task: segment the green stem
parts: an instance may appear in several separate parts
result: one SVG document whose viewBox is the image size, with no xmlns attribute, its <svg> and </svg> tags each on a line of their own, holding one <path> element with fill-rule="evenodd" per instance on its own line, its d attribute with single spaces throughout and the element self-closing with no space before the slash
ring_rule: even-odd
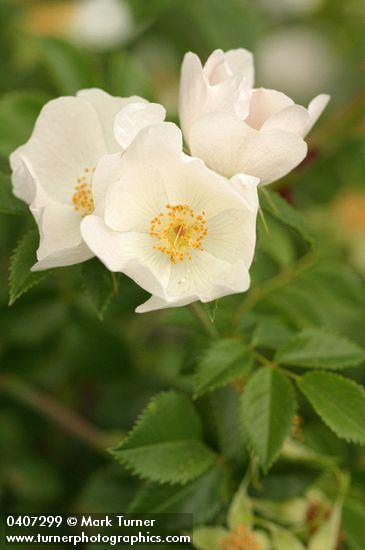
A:
<svg viewBox="0 0 365 550">
<path fill-rule="evenodd" d="M 266 220 L 265 215 L 261 207 L 260 207 L 258 212 L 264 228 L 266 235 L 270 236 L 269 235 L 269 229 Z"/>
<path fill-rule="evenodd" d="M 200 302 L 194 302 L 189 306 L 192 312 L 203 328 L 204 330 L 210 338 L 215 339 L 219 338 L 219 334 L 217 329 L 215 325 L 211 321 L 207 313 Z"/>
<path fill-rule="evenodd" d="M 111 272 L 111 274 L 113 290 L 114 295 L 116 296 L 118 295 L 119 287 L 119 283 L 117 278 L 117 274 L 115 272 Z"/>
<path fill-rule="evenodd" d="M 300 378 L 300 376 L 294 373 L 287 369 L 281 367 L 273 361 L 269 359 L 265 356 L 254 349 L 250 346 L 247 346 L 247 348 L 254 356 L 261 365 L 267 367 L 271 368 L 275 368 L 279 370 L 287 376 L 291 378 L 297 382 Z"/>
<path fill-rule="evenodd" d="M 265 357 L 264 355 L 249 347 L 248 348 L 257 360 L 264 366 L 272 368 L 277 366 L 274 362 Z"/>
<path fill-rule="evenodd" d="M 62 404 L 56 401 L 54 398 L 22 381 L 16 379 L 12 377 L 2 377 L 0 389 L 19 402 L 38 412 L 61 427 L 72 436 L 76 437 L 98 452 L 107 455 L 106 448 L 110 442 L 107 441 L 105 435 L 93 426 L 87 421 L 68 409 Z"/>
</svg>

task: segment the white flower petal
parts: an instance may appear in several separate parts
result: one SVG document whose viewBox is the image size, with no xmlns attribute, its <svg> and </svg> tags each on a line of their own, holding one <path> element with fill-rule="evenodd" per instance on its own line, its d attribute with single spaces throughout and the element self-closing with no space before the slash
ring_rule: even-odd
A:
<svg viewBox="0 0 365 550">
<path fill-rule="evenodd" d="M 252 128 L 235 116 L 228 113 L 216 112 L 201 117 L 194 125 L 190 134 L 190 143 L 192 154 L 203 159 L 206 164 L 213 170 L 227 177 L 231 177 L 239 173 L 249 174 L 260 178 L 261 183 L 266 184 L 281 178 L 301 162 L 306 155 L 307 147 L 303 139 L 296 134 L 279 130 L 269 130 L 260 132 Z"/>
<path fill-rule="evenodd" d="M 121 157 L 121 153 L 117 153 L 103 156 L 97 165 L 92 181 L 92 191 L 95 207 L 95 214 L 102 215 L 104 211 L 106 193 L 109 185 L 116 180 L 120 167 Z"/>
<path fill-rule="evenodd" d="M 179 105 L 179 113 L 181 126 L 185 139 L 188 139 L 190 129 L 193 123 L 200 115 L 200 106 L 206 102 L 206 82 L 203 73 L 203 68 L 198 56 L 191 52 L 185 54 L 182 64 L 180 82 Z"/>
<path fill-rule="evenodd" d="M 311 101 L 308 106 L 308 110 L 311 121 L 309 128 L 307 130 L 307 134 L 317 121 L 322 113 L 326 107 L 330 99 L 330 95 L 326 94 L 320 94 Z"/>
<path fill-rule="evenodd" d="M 222 83 L 229 78 L 232 74 L 226 62 L 224 51 L 220 49 L 215 49 L 209 57 L 203 68 L 203 73 L 206 79 L 207 83 L 211 86 L 215 86 Z"/>
<path fill-rule="evenodd" d="M 137 139 L 130 145 L 123 155 L 123 158 L 128 159 L 132 162 L 134 158 L 137 163 L 141 154 L 150 154 L 152 157 L 159 151 L 166 156 L 170 156 L 170 151 L 181 154 L 183 143 L 181 131 L 176 124 L 169 122 L 163 122 L 142 129 L 139 134 Z"/>
<path fill-rule="evenodd" d="M 148 167 L 143 163 L 130 163 L 122 162 L 119 179 L 110 185 L 105 200 L 105 220 L 108 227 L 117 231 L 134 231 L 148 233 L 150 221 L 154 218 L 169 201 L 163 177 L 160 171 L 153 166 Z"/>
<path fill-rule="evenodd" d="M 189 303 L 198 299 L 207 302 L 224 295 L 246 290 L 249 285 L 248 267 L 251 261 L 255 244 L 255 220 L 258 206 L 257 191 L 257 178 L 242 174 L 230 181 L 207 168 L 201 160 L 189 157 L 176 148 L 180 131 L 173 125 L 166 122 L 142 130 L 121 157 L 116 180 L 109 186 L 105 203 L 105 220 L 94 215 L 85 217 L 81 224 L 81 233 L 88 246 L 110 270 L 123 272 L 156 297 L 149 305 L 143 306 L 139 311 L 158 307 L 158 298 L 171 305 Z M 194 230 L 193 220 L 199 220 L 200 226 Z M 179 232 L 175 231 L 174 221 L 179 225 Z M 183 206 L 175 211 L 174 206 Z M 180 242 L 180 233 L 185 236 Z"/>
<path fill-rule="evenodd" d="M 40 245 L 37 253 L 38 263 L 34 266 L 34 270 L 73 264 L 89 258 L 93 255 L 82 240 L 80 230 L 81 216 L 92 211 L 95 205 L 99 214 L 104 212 L 104 196 L 109 183 L 115 179 L 116 170 L 119 166 L 120 154 L 111 155 L 106 159 L 101 158 L 110 151 L 120 151 L 120 147 L 114 138 L 113 127 L 115 115 L 125 106 L 131 102 L 141 104 L 147 103 L 139 97 L 123 98 L 116 98 L 98 89 L 81 90 L 76 97 L 64 97 L 51 101 L 44 106 L 36 122 L 31 139 L 11 155 L 11 164 L 13 171 L 13 185 L 15 194 L 30 204 L 30 209 L 37 222 L 40 232 Z M 98 172 L 93 179 L 94 170 L 98 164 Z M 91 184 L 93 188 L 93 197 L 90 188 Z"/>
<path fill-rule="evenodd" d="M 250 284 L 250 280 L 248 271 L 243 262 L 239 262 L 233 266 L 228 267 L 227 263 L 215 259 L 206 253 L 194 266 L 190 266 L 193 262 L 173 266 L 169 289 L 171 291 L 175 291 L 177 285 L 178 292 L 178 296 L 169 295 L 165 299 L 152 295 L 147 301 L 136 308 L 136 313 L 143 313 L 168 308 L 184 306 L 196 301 L 208 302 L 229 294 L 233 292 L 242 292 L 248 289 Z M 218 272 L 222 282 L 221 272 L 223 272 L 226 276 L 223 284 L 209 285 L 210 278 L 214 279 Z M 197 291 L 196 281 L 200 284 L 201 292 Z M 206 292 L 207 288 L 211 288 L 209 292 Z M 192 294 L 188 294 L 191 289 Z"/>
<path fill-rule="evenodd" d="M 298 105 L 292 105 L 279 111 L 268 118 L 261 127 L 261 131 L 274 129 L 286 131 L 295 133 L 303 137 L 308 133 L 308 129 L 312 123 L 308 111 L 305 107 Z"/>
<path fill-rule="evenodd" d="M 163 122 L 166 115 L 166 111 L 162 105 L 154 103 L 144 103 L 138 102 L 136 103 L 130 103 L 119 112 L 115 118 L 114 125 L 114 132 L 116 140 L 123 149 L 126 149 L 142 129 L 149 126 Z"/>
<path fill-rule="evenodd" d="M 215 257 L 233 264 L 238 261 L 243 259 L 249 267 L 254 254 L 256 239 L 256 223 L 257 207 L 254 211 L 237 209 L 224 211 L 209 220 L 208 229 L 208 233 L 204 241 L 203 248 Z"/>
<path fill-rule="evenodd" d="M 226 52 L 226 62 L 230 69 L 232 74 L 238 74 L 242 76 L 246 81 L 247 87 L 252 88 L 254 84 L 254 70 L 253 57 L 252 53 L 247 50 L 243 48 L 239 48 Z"/>
<path fill-rule="evenodd" d="M 224 210 L 237 207 L 237 201 L 242 201 L 241 197 L 226 179 L 208 169 L 200 159 L 195 159 L 182 153 L 181 148 L 177 149 L 174 141 L 181 137 L 180 131 L 170 123 L 164 123 L 143 130 L 121 158 L 119 179 L 109 187 L 106 199 L 105 218 L 107 226 L 119 231 L 140 231 L 145 232 L 149 230 L 149 222 L 164 209 L 166 204 L 188 204 L 198 216 L 204 210 L 207 218 L 212 217 Z"/>
<path fill-rule="evenodd" d="M 127 249 L 125 241 L 125 235 L 121 233 L 113 231 L 107 227 L 102 219 L 97 216 L 91 215 L 85 217 L 81 223 L 81 233 L 84 240 L 97 257 L 104 263 L 109 270 L 115 272 L 122 271 L 127 258 L 133 254 L 133 250 Z"/>
<path fill-rule="evenodd" d="M 39 228 L 40 232 L 42 246 L 44 246 L 45 252 L 49 253 L 62 248 L 68 248 L 80 244 L 81 240 L 80 226 L 81 218 L 79 214 L 70 206 L 66 206 L 50 200 L 47 205 L 41 209 L 40 224 Z"/>
<path fill-rule="evenodd" d="M 250 210 L 254 212 L 257 212 L 259 204 L 257 188 L 261 180 L 257 177 L 248 175 L 247 174 L 239 173 L 231 178 L 230 181 L 232 186 L 240 195 L 242 199 Z"/>
<path fill-rule="evenodd" d="M 204 211 L 207 219 L 208 220 L 214 216 L 228 209 L 235 209 L 238 204 L 242 203 L 242 197 L 230 183 L 226 178 L 211 170 L 207 169 L 207 167 L 201 159 L 194 158 L 183 155 L 184 164 L 181 167 L 181 157 L 170 158 L 170 178 L 168 170 L 165 172 L 166 188 L 170 204 L 187 204 L 198 214 Z"/>
<path fill-rule="evenodd" d="M 197 56 L 190 52 L 186 54 L 182 64 L 180 86 L 179 110 L 181 125 L 185 139 L 189 143 L 190 130 L 195 121 L 204 114 L 218 110 L 234 113 L 244 118 L 248 115 L 249 101 L 249 83 L 252 76 L 249 66 L 248 57 L 248 52 L 236 50 L 225 53 L 221 50 L 215 50 L 211 55 L 203 68 Z"/>
<path fill-rule="evenodd" d="M 179 262 L 171 266 L 171 271 L 170 278 L 167 290 L 167 295 L 169 299 L 181 299 L 196 296 L 203 302 L 208 302 L 223 296 L 236 292 L 242 292 L 248 289 L 250 282 L 248 269 L 243 261 L 239 261 L 234 264 L 220 259 L 205 251 L 194 251 L 192 254 L 192 261 Z"/>
<path fill-rule="evenodd" d="M 151 296 L 148 300 L 136 308 L 136 313 L 144 313 L 174 307 L 179 307 L 187 305 L 197 300 L 197 297 L 191 297 L 185 298 L 178 300 L 174 300 L 168 301 L 163 299 L 156 296 Z"/>
<path fill-rule="evenodd" d="M 151 237 L 147 234 L 132 232 L 117 232 L 108 228 L 100 217 L 91 215 L 84 218 L 81 224 L 81 231 L 83 238 L 91 250 L 106 266 L 110 271 L 123 272 L 152 294 L 162 297 L 165 297 L 165 290 L 169 276 L 171 263 L 167 256 L 154 250 Z"/>
<path fill-rule="evenodd" d="M 249 108 L 249 115 L 244 121 L 253 128 L 259 130 L 265 121 L 274 114 L 295 103 L 287 96 L 283 93 L 278 91 L 262 88 L 257 88 L 259 89 L 252 90 Z"/>
<path fill-rule="evenodd" d="M 64 249 L 54 252 L 47 256 L 37 261 L 31 269 L 32 272 L 39 271 L 59 267 L 72 265 L 86 261 L 92 258 L 93 255 L 85 244 L 86 243 L 80 243 L 79 245 L 72 247 L 68 249 Z"/>
<path fill-rule="evenodd" d="M 119 172 L 118 176 L 112 181 L 107 193 L 105 201 L 105 220 L 108 227 L 120 231 L 129 231 L 148 232 L 150 222 L 169 201 L 164 181 L 172 177 L 177 158 L 181 158 L 182 140 L 181 132 L 176 125 L 169 123 L 160 123 L 160 124 L 143 129 L 121 157 Z"/>
<path fill-rule="evenodd" d="M 44 106 L 38 118 L 31 138 L 22 148 L 22 153 L 35 180 L 51 198 L 67 205 L 71 203 L 78 177 L 84 174 L 85 169 L 92 170 L 96 165 L 99 159 L 107 152 L 103 133 L 96 112 L 90 104 L 82 99 L 73 97 L 64 97 L 51 101 Z"/>
<path fill-rule="evenodd" d="M 90 103 L 98 116 L 99 122 L 102 128 L 108 154 L 109 153 L 115 153 L 119 151 L 120 147 L 114 135 L 114 122 L 115 118 L 120 111 L 131 103 L 142 105 L 148 104 L 146 100 L 137 96 L 126 97 L 126 98 L 112 96 L 100 89 L 93 88 L 91 89 L 85 89 L 77 92 L 76 96 Z"/>
<path fill-rule="evenodd" d="M 82 241 L 80 229 L 80 215 L 72 208 L 50 200 L 44 208 L 31 208 L 32 212 L 36 219 L 39 227 L 40 237 L 40 245 L 37 252 L 38 263 L 34 266 L 33 270 L 47 269 L 51 267 L 65 266 L 84 261 L 94 256 Z"/>
<path fill-rule="evenodd" d="M 23 147 L 20 147 L 10 155 L 10 164 L 12 171 L 12 186 L 14 195 L 18 198 L 29 204 L 34 200 L 36 193 L 36 183 L 29 170 L 21 154 Z"/>
</svg>

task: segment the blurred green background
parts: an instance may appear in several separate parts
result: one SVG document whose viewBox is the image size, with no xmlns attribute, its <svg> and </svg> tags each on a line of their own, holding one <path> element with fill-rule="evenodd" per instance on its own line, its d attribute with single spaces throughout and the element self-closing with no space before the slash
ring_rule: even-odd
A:
<svg viewBox="0 0 365 550">
<path fill-rule="evenodd" d="M 364 33 L 365 3 L 359 0 L 143 0 L 93 2 L 63 0 L 0 0 L 0 171 L 9 175 L 8 154 L 28 138 L 41 106 L 50 98 L 74 93 L 81 88 L 97 86 L 116 96 L 140 95 L 166 105 L 171 120 L 178 121 L 177 108 L 179 70 L 184 52 L 192 50 L 205 60 L 212 50 L 244 47 L 255 52 L 258 86 L 280 89 L 305 106 L 317 92 L 331 93 L 332 101 L 311 137 L 309 158 L 294 172 L 276 186 L 285 197 L 301 210 L 316 239 L 316 260 L 297 279 L 285 281 L 241 320 L 241 330 L 251 335 L 262 315 L 270 315 L 274 324 L 279 316 L 284 329 L 323 325 L 337 329 L 365 345 L 365 142 Z M 189 391 L 193 369 L 206 338 L 190 312 L 185 308 L 139 316 L 132 311 L 145 297 L 145 293 L 125 277 L 118 278 L 119 292 L 95 304 L 84 287 L 89 268 L 74 267 L 56 270 L 8 308 L 8 271 L 11 253 L 26 230 L 33 227 L 32 217 L 14 214 L 0 215 L 0 364 L 0 495 L 2 511 L 76 511 L 101 512 L 126 510 L 142 483 L 129 475 L 103 451 L 120 440 L 153 394 L 171 387 Z M 255 287 L 286 270 L 302 255 L 305 245 L 277 221 L 269 219 L 271 239 L 261 239 L 252 273 Z M 365 491 L 365 453 L 337 441 L 309 412 L 305 427 L 313 444 L 340 454 L 345 465 L 351 469 L 359 491 Z M 236 296 L 221 301 L 215 317 L 217 324 L 226 327 L 244 297 Z M 242 449 L 236 471 L 243 473 L 248 457 Z M 102 322 L 94 309 L 102 309 L 109 302 Z M 214 446 L 214 437 L 207 428 L 206 439 Z M 356 372 L 357 380 L 365 382 L 365 376 Z M 227 426 L 233 437 L 236 427 Z M 209 519 L 219 510 L 219 502 Z M 204 411 L 204 398 L 198 406 Z"/>
</svg>

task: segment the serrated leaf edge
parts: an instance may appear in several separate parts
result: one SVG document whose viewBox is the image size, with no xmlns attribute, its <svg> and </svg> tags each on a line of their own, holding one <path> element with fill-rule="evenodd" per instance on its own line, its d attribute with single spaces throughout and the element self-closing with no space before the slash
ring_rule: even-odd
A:
<svg viewBox="0 0 365 550">
<path fill-rule="evenodd" d="M 208 469 L 214 466 L 215 458 L 213 451 L 207 447 L 208 450 L 211 451 L 211 461 L 207 463 L 204 469 L 203 469 L 192 476 L 187 476 L 181 473 L 179 473 L 180 478 L 176 477 L 175 476 L 173 480 L 168 477 L 160 476 L 155 478 L 143 474 L 131 464 L 129 460 L 123 456 L 117 454 L 117 452 L 111 451 L 113 457 L 129 471 L 139 479 L 143 481 L 147 481 L 162 484 L 166 484 L 170 486 L 178 485 L 183 486 L 190 482 L 195 480 L 208 471 Z M 205 444 L 202 442 L 200 443 L 203 445 Z"/>
<path fill-rule="evenodd" d="M 167 390 L 169 391 L 160 392 L 151 399 L 146 407 L 139 415 L 132 429 L 129 433 L 117 447 L 108 450 L 117 461 L 123 465 L 137 477 L 142 480 L 164 483 L 171 485 L 184 485 L 190 481 L 196 479 L 201 475 L 205 473 L 212 464 L 214 464 L 214 452 L 208 446 L 207 449 L 212 453 L 212 461 L 210 465 L 208 464 L 207 467 L 198 474 L 192 477 L 184 478 L 183 477 L 178 481 L 172 481 L 171 479 L 162 477 L 155 479 L 149 477 L 143 474 L 133 467 L 125 457 L 118 454 L 123 451 L 122 447 L 132 436 L 139 427 L 145 416 L 149 411 L 147 410 L 150 405 L 156 402 L 157 399 L 163 395 L 173 395 L 184 396 L 189 400 L 187 396 L 174 390 Z M 192 441 L 201 441 L 197 439 L 192 439 Z M 200 442 L 204 445 L 203 441 Z M 194 407 L 192 403 L 190 404 Z"/>
<path fill-rule="evenodd" d="M 199 366 L 210 351 L 212 347 L 209 347 L 199 360 L 197 368 L 193 376 L 192 383 L 193 381 L 193 398 L 194 400 L 208 393 L 210 393 L 219 388 L 227 385 L 234 380 L 241 378 L 241 376 L 233 376 L 226 381 L 222 383 L 223 382 L 217 382 L 213 385 L 206 389 L 202 391 L 196 389 L 198 379 L 200 374 L 199 370 Z M 223 338 L 222 340 L 231 340 L 239 343 L 243 345 L 241 341 L 231 338 Z M 251 356 L 251 368 L 253 364 L 253 356 Z M 234 362 L 238 361 L 239 357 L 234 361 Z M 248 350 L 245 351 L 249 354 Z M 243 372 L 242 378 L 244 374 Z"/>
<path fill-rule="evenodd" d="M 281 361 L 279 356 L 280 352 L 284 350 L 289 344 L 297 338 L 302 336 L 311 331 L 316 330 L 322 333 L 335 338 L 337 337 L 344 341 L 348 344 L 353 346 L 363 353 L 363 356 L 361 360 L 353 360 L 352 362 L 348 362 L 343 366 L 333 368 L 329 367 L 324 367 L 319 364 L 313 364 L 309 366 L 302 365 L 298 363 L 293 363 L 292 365 L 299 368 L 316 368 L 331 372 L 340 369 L 348 368 L 362 364 L 365 360 L 365 350 L 361 347 L 355 342 L 345 335 L 340 334 L 335 331 L 331 331 L 325 328 L 319 328 L 315 329 L 312 328 L 308 329 L 304 329 L 295 334 L 285 345 L 280 348 L 278 348 L 275 354 L 275 360 L 279 365 Z M 286 366 L 290 365 L 290 363 L 281 363 Z"/>
<path fill-rule="evenodd" d="M 360 444 L 361 445 L 365 443 L 365 438 L 362 440 L 356 438 L 340 436 L 329 424 L 322 415 L 323 414 L 319 413 L 305 393 L 301 388 L 300 383 L 302 378 L 318 371 L 312 371 L 311 372 L 298 379 L 297 384 L 301 392 L 310 404 L 313 409 L 327 427 L 340 439 L 350 443 Z M 335 377 L 341 380 L 346 380 L 356 388 L 360 388 L 365 394 L 365 389 L 361 385 L 346 377 L 336 374 L 338 373 L 329 372 L 325 373 L 331 376 Z M 319 371 L 322 375 L 324 371 Z"/>
<path fill-rule="evenodd" d="M 11 255 L 10 260 L 8 281 L 9 289 L 9 300 L 8 305 L 11 306 L 26 292 L 31 288 L 35 286 L 43 280 L 50 274 L 51 270 L 46 270 L 42 273 L 38 272 L 39 273 L 39 277 L 31 282 L 27 285 L 19 292 L 14 295 L 11 290 L 13 279 L 12 273 L 13 271 L 13 265 L 15 261 L 15 257 L 24 240 L 32 233 L 36 231 L 35 229 L 31 229 L 23 235 L 19 240 Z"/>
<path fill-rule="evenodd" d="M 265 475 L 273 465 L 278 458 L 282 450 L 282 446 L 274 453 L 270 461 L 264 464 L 262 462 L 256 450 L 255 451 L 255 446 L 251 439 L 249 432 L 246 427 L 245 417 L 242 413 L 240 416 L 240 423 L 243 434 L 247 437 L 248 449 L 251 455 L 255 457 L 258 461 Z M 293 416 L 298 408 L 298 403 L 296 397 L 294 387 L 290 380 L 284 375 L 285 378 L 289 383 L 291 387 L 293 400 Z M 243 406 L 244 391 L 241 396 L 241 411 Z M 269 368 L 267 367 L 262 367 L 255 372 L 259 370 Z M 284 445 L 285 438 L 283 442 Z"/>
</svg>

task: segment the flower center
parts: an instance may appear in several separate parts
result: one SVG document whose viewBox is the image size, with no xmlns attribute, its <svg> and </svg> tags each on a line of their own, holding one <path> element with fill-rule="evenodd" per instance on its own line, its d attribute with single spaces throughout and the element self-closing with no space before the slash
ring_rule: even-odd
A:
<svg viewBox="0 0 365 550">
<path fill-rule="evenodd" d="M 76 211 L 83 217 L 87 215 L 92 214 L 94 210 L 94 203 L 91 184 L 92 178 L 95 168 L 91 169 L 85 168 L 83 175 L 77 179 L 75 190 L 72 198 L 72 202 Z"/>
<path fill-rule="evenodd" d="M 253 531 L 249 530 L 246 526 L 241 525 L 238 526 L 225 537 L 221 541 L 221 546 L 222 550 L 262 550 L 261 544 L 259 544 Z"/>
<path fill-rule="evenodd" d="M 176 263 L 185 259 L 192 260 L 190 250 L 203 250 L 202 245 L 204 238 L 207 234 L 206 221 L 204 211 L 197 215 L 190 206 L 181 204 L 177 205 L 166 204 L 165 207 L 166 212 L 161 212 L 151 220 L 149 233 L 152 238 L 157 239 L 158 243 L 153 248 L 169 256 L 172 263 Z"/>
</svg>

